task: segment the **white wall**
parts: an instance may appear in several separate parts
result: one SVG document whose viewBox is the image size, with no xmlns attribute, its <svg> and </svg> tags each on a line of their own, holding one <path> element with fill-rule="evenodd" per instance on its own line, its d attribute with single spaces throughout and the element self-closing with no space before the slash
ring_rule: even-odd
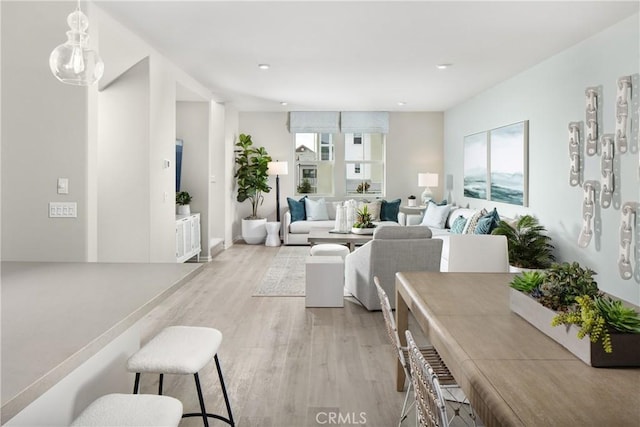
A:
<svg viewBox="0 0 640 427">
<path fill-rule="evenodd" d="M 240 205 L 235 202 L 236 193 L 235 188 L 235 182 L 233 178 L 235 163 L 234 145 L 239 134 L 239 112 L 232 107 L 226 107 L 224 120 L 225 124 L 224 129 L 224 145 L 226 149 L 224 153 L 224 169 L 225 173 L 224 192 L 225 218 L 224 217 L 225 229 L 225 247 L 227 248 L 232 245 L 235 237 L 241 235 L 241 223 L 238 211 Z"/>
<path fill-rule="evenodd" d="M 150 262 L 150 239 L 151 229 L 149 224 L 150 210 L 149 189 L 150 185 L 149 162 L 150 148 L 149 105 L 150 78 L 149 59 L 147 58 L 130 68 L 106 89 L 100 93 L 98 106 L 100 111 L 100 118 L 97 156 L 98 160 L 97 175 L 98 213 L 97 260 L 101 262 Z"/>
<path fill-rule="evenodd" d="M 401 113 L 393 112 L 390 115 L 390 128 L 386 140 L 386 200 L 401 198 L 403 206 L 410 193 L 419 196 L 424 189 L 418 187 L 418 172 L 442 172 L 443 156 L 443 113 L 421 112 Z M 239 133 L 251 134 L 254 144 L 265 147 L 273 160 L 289 161 L 289 175 L 280 177 L 281 210 L 287 209 L 286 197 L 292 197 L 295 191 L 293 137 L 287 130 L 287 113 L 240 112 Z M 275 220 L 275 177 L 271 177 L 270 184 L 274 187 L 270 193 L 266 195 L 264 205 L 259 208 L 259 213 L 272 221 Z M 248 202 L 241 204 L 237 206 L 238 212 L 235 218 L 234 236 L 239 236 L 240 232 L 239 225 L 240 219 L 251 212 Z M 344 184 L 336 183 L 336 198 L 344 198 Z M 340 144 L 336 149 L 336 157 L 344 159 L 344 148 Z M 439 199 L 442 194 L 442 177 L 439 188 L 434 190 L 434 196 Z"/>
<path fill-rule="evenodd" d="M 74 8 L 71 3 L 47 2 L 1 2 L 2 14 L 2 116 L 2 260 L 83 261 L 87 256 L 87 99 L 90 89 L 62 84 L 53 77 L 48 66 L 49 53 L 58 45 L 65 41 L 66 17 Z M 48 219 L 48 202 L 63 202 L 78 203 L 78 217 L 73 219 L 66 218 Z M 69 195 L 57 195 L 56 185 L 58 177 L 69 178 Z"/>
<path fill-rule="evenodd" d="M 604 133 L 615 133 L 615 116 L 616 82 L 619 77 L 639 73 L 639 20 L 635 15 L 477 96 L 472 99 L 445 112 L 445 173 L 454 175 L 454 193 L 457 202 L 477 207 L 497 207 L 499 213 L 508 216 L 527 213 L 535 214 L 548 229 L 556 245 L 558 261 L 576 261 L 597 271 L 596 279 L 601 289 L 636 304 L 640 303 L 639 275 L 633 280 L 623 281 L 617 272 L 619 208 L 600 209 L 598 215 L 601 222 L 601 233 L 595 237 L 588 248 L 582 249 L 576 245 L 581 226 L 582 189 L 568 185 L 568 122 L 585 120 L 585 87 L 602 86 L 603 126 Z M 462 197 L 463 136 L 523 120 L 529 120 L 529 208 L 480 201 Z M 638 202 L 640 184 L 637 172 L 638 150 L 619 157 L 620 175 L 619 188 L 621 200 Z M 600 180 L 600 157 L 596 156 L 585 161 L 585 180 Z"/>
<path fill-rule="evenodd" d="M 209 144 L 210 108 L 208 102 L 178 102 L 176 110 L 176 137 L 183 140 L 183 151 L 181 185 L 181 191 L 188 191 L 193 198 L 191 205 L 191 212 L 209 212 L 210 199 L 209 184 L 210 169 L 209 159 L 210 155 Z M 209 237 L 210 219 L 209 215 L 201 214 L 201 241 L 202 253 L 204 257 L 209 256 Z"/>
<path fill-rule="evenodd" d="M 226 201 L 226 184 L 233 181 L 233 177 L 226 173 L 226 165 L 227 153 L 232 153 L 234 149 L 226 144 L 225 131 L 226 112 L 223 104 L 212 102 L 210 104 L 210 129 L 211 149 L 209 155 L 209 168 L 210 172 L 209 181 L 209 234 L 208 236 L 209 248 L 212 248 L 221 243 L 224 244 L 226 237 L 226 229 L 227 216 L 226 209 L 228 204 Z"/>
<path fill-rule="evenodd" d="M 128 240 L 112 241 L 119 233 L 118 226 L 128 219 L 127 206 L 114 206 L 109 218 L 100 218 L 99 209 L 99 151 L 112 159 L 121 154 L 107 146 L 99 147 L 98 135 L 102 120 L 96 87 L 86 88 L 62 84 L 52 76 L 47 65 L 47 59 L 53 47 L 65 41 L 66 17 L 76 6 L 75 2 L 2 2 L 2 104 L 12 106 L 11 110 L 2 109 L 2 150 L 2 243 L 4 260 L 77 261 L 97 261 L 100 244 L 98 234 L 112 238 L 108 244 L 112 253 L 128 244 Z M 144 118 L 146 131 L 147 156 L 134 166 L 144 176 L 117 189 L 120 199 L 128 189 L 137 194 L 135 203 L 144 201 L 144 219 L 137 218 L 137 212 L 128 218 L 137 220 L 131 225 L 138 232 L 147 231 L 146 249 L 134 248 L 128 261 L 170 262 L 175 260 L 174 161 L 170 169 L 162 167 L 164 159 L 174 160 L 176 83 L 208 102 L 212 99 L 210 91 L 167 60 L 142 39 L 114 20 L 94 4 L 88 3 L 85 10 L 89 18 L 92 45 L 96 47 L 105 63 L 105 75 L 100 82 L 100 89 L 105 90 L 125 72 L 143 59 L 148 58 L 146 90 L 147 103 L 143 110 L 133 111 L 131 119 Z M 74 201 L 78 203 L 78 219 L 48 219 L 47 203 L 51 201 Z M 56 193 L 57 177 L 69 178 L 70 194 L 61 196 Z M 110 224 L 108 229 L 99 229 L 98 221 Z M 126 136 L 126 125 L 115 131 Z M 116 168 L 105 171 L 107 180 Z M 131 187 L 142 183 L 145 187 L 141 189 Z"/>
</svg>

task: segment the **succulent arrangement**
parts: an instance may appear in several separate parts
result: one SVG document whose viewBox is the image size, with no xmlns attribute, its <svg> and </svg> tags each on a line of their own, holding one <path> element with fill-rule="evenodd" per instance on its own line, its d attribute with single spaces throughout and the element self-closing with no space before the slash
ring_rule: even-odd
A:
<svg viewBox="0 0 640 427">
<path fill-rule="evenodd" d="M 640 315 L 634 309 L 624 306 L 621 301 L 615 300 L 598 290 L 597 284 L 593 277 L 596 273 L 590 269 L 581 267 L 577 262 L 561 264 L 555 263 L 545 271 L 524 272 L 514 277 L 511 283 L 511 287 L 529 295 L 538 301 L 542 305 L 558 312 L 552 322 L 553 326 L 574 324 L 580 328 L 577 336 L 581 339 L 588 335 L 592 342 L 601 342 L 606 353 L 612 353 L 611 332 L 632 333 L 640 333 Z"/>
<path fill-rule="evenodd" d="M 364 205 L 361 209 L 357 210 L 356 215 L 356 221 L 353 225 L 354 228 L 374 228 L 375 226 L 372 221 L 372 217 L 367 205 Z"/>
</svg>

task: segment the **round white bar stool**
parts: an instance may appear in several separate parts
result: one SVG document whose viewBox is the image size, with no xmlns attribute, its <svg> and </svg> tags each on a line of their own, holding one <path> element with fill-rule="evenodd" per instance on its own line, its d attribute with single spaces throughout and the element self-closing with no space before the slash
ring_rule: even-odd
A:
<svg viewBox="0 0 640 427">
<path fill-rule="evenodd" d="M 135 427 L 150 426 L 177 427 L 182 417 L 183 406 L 181 402 L 173 397 L 142 394 L 109 394 L 96 399 L 72 422 L 71 427 L 101 427 L 105 426 L 120 427 Z"/>
<path fill-rule="evenodd" d="M 312 246 L 310 250 L 310 256 L 340 256 L 344 259 L 350 252 L 348 247 L 339 244 L 327 243 L 317 244 Z"/>
<path fill-rule="evenodd" d="M 127 363 L 127 369 L 131 372 L 135 372 L 134 394 L 138 393 L 140 373 L 150 373 L 159 374 L 159 383 L 158 394 L 162 395 L 163 374 L 194 375 L 201 412 L 183 414 L 182 418 L 199 416 L 203 418 L 204 425 L 208 427 L 208 417 L 215 418 L 235 426 L 229 401 L 217 353 L 222 340 L 222 333 L 214 328 L 182 326 L 172 326 L 166 328 L 130 357 Z M 198 373 L 212 358 L 215 362 L 228 415 L 228 418 L 215 414 L 207 413 L 204 402 Z"/>
</svg>

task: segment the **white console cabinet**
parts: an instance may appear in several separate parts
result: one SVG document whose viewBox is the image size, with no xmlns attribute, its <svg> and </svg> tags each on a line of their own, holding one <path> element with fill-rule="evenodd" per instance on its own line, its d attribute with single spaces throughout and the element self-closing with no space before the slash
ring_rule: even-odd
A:
<svg viewBox="0 0 640 427">
<path fill-rule="evenodd" d="M 184 262 L 191 258 L 196 257 L 198 262 L 201 248 L 200 239 L 200 213 L 195 213 L 190 215 L 176 215 L 176 254 L 177 262 Z"/>
</svg>

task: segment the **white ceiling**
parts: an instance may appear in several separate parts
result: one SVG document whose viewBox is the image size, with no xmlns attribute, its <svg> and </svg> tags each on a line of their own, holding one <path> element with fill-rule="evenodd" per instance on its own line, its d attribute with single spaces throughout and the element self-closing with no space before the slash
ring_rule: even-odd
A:
<svg viewBox="0 0 640 427">
<path fill-rule="evenodd" d="M 637 12 L 640 3 L 611 1 L 590 2 L 576 1 L 556 2 L 412 1 L 178 1 L 95 1 L 101 8 L 136 33 L 211 90 L 216 99 L 232 104 L 240 111 L 347 110 L 419 111 L 443 111 L 563 50 Z M 450 69 L 438 70 L 436 64 L 453 63 Z M 271 64 L 270 70 L 258 70 L 259 63 Z"/>
</svg>

